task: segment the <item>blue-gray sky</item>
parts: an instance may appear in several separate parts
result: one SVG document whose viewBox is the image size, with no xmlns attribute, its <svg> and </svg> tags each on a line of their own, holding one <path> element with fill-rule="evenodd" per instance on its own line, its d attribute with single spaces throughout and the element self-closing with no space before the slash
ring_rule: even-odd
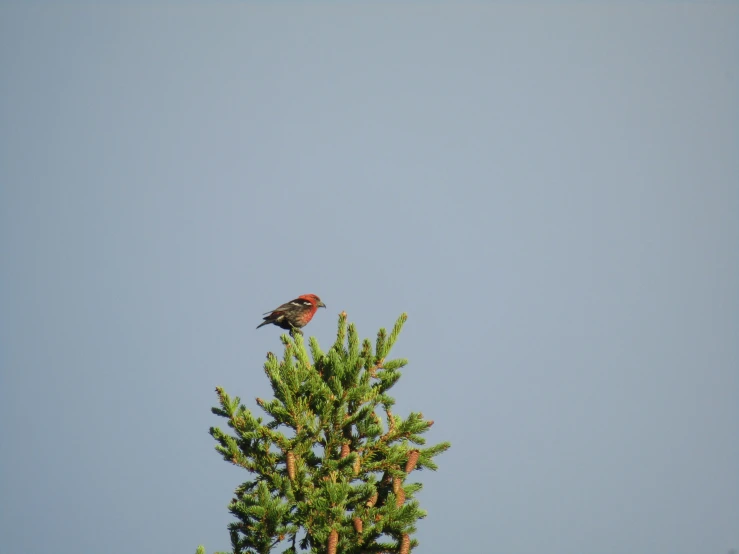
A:
<svg viewBox="0 0 739 554">
<path fill-rule="evenodd" d="M 3 551 L 22 553 L 177 553 L 228 548 L 226 504 L 245 474 L 221 461 L 206 429 L 223 422 L 210 413 L 217 384 L 255 408 L 254 398 L 271 393 L 261 367 L 267 350 L 279 351 L 278 328 L 255 329 L 261 313 L 299 294 L 314 291 L 328 304 L 307 330 L 327 346 L 334 338 L 337 313 L 345 309 L 364 337 L 410 313 L 394 354 L 411 359 L 396 390 L 398 413 L 419 410 L 436 421 L 428 440 L 453 442 L 419 498 L 430 515 L 419 524 L 420 552 L 495 552 L 509 554 L 723 554 L 739 545 L 739 8 L 733 4 L 568 5 L 331 3 L 281 5 L 191 2 L 185 6 L 3 4 L 0 8 L 0 470 L 0 539 Z"/>
</svg>

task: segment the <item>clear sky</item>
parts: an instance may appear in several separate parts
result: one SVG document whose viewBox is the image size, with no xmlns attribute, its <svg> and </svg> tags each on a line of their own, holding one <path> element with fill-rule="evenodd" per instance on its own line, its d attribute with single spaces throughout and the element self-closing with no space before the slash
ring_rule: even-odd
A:
<svg viewBox="0 0 739 554">
<path fill-rule="evenodd" d="M 302 293 L 317 293 L 327 304 L 306 330 L 326 346 L 334 340 L 337 314 L 345 309 L 363 336 L 372 336 L 406 310 L 410 317 L 394 353 L 411 360 L 395 390 L 398 414 L 419 410 L 436 421 L 428 440 L 453 442 L 436 473 L 422 472 L 421 504 L 430 514 L 419 526 L 420 553 L 583 554 L 726 554 L 739 540 L 739 4 L 528 4 L 291 4 L 190 2 L 183 6 L 25 3 L 0 6 L 0 548 L 9 554 L 178 553 L 229 548 L 227 504 L 235 487 L 248 477 L 218 457 L 207 428 L 224 422 L 211 414 L 217 384 L 255 409 L 254 397 L 271 395 L 262 367 L 267 350 L 280 351 L 279 328 L 255 329 L 263 312 Z"/>
</svg>

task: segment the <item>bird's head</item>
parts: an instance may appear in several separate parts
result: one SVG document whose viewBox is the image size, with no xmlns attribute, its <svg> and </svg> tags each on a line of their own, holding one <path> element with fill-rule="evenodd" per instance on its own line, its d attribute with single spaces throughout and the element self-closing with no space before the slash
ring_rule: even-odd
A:
<svg viewBox="0 0 739 554">
<path fill-rule="evenodd" d="M 321 307 L 326 308 L 326 306 L 317 295 L 313 294 L 304 294 L 306 295 L 301 295 L 299 298 L 306 300 L 312 303 L 316 308 Z"/>
</svg>

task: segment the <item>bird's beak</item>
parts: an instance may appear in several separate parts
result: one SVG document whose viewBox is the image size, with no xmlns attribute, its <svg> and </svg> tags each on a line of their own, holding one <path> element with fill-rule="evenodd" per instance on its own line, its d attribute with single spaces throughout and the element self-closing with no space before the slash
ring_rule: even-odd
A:
<svg viewBox="0 0 739 554">
<path fill-rule="evenodd" d="M 326 305 L 321 301 L 319 301 L 317 305 L 319 307 L 327 308 L 326 307 Z"/>
</svg>

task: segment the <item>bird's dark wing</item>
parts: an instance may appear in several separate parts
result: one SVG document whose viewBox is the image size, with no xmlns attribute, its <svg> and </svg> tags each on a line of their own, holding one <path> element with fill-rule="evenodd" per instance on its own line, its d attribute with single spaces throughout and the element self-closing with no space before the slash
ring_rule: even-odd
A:
<svg viewBox="0 0 739 554">
<path fill-rule="evenodd" d="M 273 310 L 264 313 L 263 315 L 271 314 L 277 312 L 282 312 L 296 308 L 300 308 L 311 307 L 312 303 L 304 299 L 300 298 L 295 299 L 281 305 Z"/>
</svg>

